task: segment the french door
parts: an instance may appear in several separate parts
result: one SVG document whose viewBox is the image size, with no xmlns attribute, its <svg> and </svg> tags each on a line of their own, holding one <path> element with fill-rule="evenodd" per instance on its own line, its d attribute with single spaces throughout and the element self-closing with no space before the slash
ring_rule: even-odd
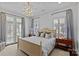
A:
<svg viewBox="0 0 79 59">
<path fill-rule="evenodd" d="M 16 36 L 18 36 L 16 35 L 21 36 L 21 25 L 22 19 L 19 17 L 8 15 L 6 17 L 6 45 L 16 43 L 17 41 Z"/>
</svg>

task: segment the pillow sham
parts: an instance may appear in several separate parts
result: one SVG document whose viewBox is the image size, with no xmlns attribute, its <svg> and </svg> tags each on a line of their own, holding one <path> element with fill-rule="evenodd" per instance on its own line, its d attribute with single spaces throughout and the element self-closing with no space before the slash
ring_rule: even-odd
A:
<svg viewBox="0 0 79 59">
<path fill-rule="evenodd" d="M 40 37 L 44 37 L 44 33 L 43 31 L 40 35 Z"/>
<path fill-rule="evenodd" d="M 55 33 L 51 33 L 51 38 L 56 37 Z"/>
<path fill-rule="evenodd" d="M 37 31 L 36 36 L 39 37 L 39 32 L 38 33 Z"/>
<path fill-rule="evenodd" d="M 46 40 L 47 39 L 51 38 L 51 34 L 46 33 L 45 36 Z"/>
</svg>

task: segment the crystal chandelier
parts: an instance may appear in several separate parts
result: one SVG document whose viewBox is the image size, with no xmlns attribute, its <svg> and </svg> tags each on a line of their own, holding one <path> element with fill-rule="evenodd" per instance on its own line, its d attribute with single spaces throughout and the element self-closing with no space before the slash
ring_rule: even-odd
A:
<svg viewBox="0 0 79 59">
<path fill-rule="evenodd" d="M 25 10 L 25 15 L 28 16 L 32 16 L 32 10 L 30 2 L 27 2 L 27 4 Z"/>
</svg>

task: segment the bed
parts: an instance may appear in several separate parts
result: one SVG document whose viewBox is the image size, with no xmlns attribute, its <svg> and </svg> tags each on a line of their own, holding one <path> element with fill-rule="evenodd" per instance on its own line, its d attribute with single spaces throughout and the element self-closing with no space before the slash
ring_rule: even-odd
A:
<svg viewBox="0 0 79 59">
<path fill-rule="evenodd" d="M 23 37 L 25 38 L 18 37 L 18 49 L 22 50 L 22 51 L 31 56 L 45 56 L 49 55 L 52 50 L 54 49 L 55 43 L 55 37 L 49 38 L 40 37 L 36 36 L 32 36 L 30 37 Z M 47 30 L 43 30 L 44 33 L 49 33 L 49 31 Z M 50 33 L 52 33 L 51 30 Z"/>
</svg>

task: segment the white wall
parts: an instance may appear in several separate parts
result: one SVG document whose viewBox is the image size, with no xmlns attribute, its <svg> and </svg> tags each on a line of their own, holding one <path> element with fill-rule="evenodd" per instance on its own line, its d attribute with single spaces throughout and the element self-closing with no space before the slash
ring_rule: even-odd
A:
<svg viewBox="0 0 79 59">
<path fill-rule="evenodd" d="M 38 20 L 39 20 L 39 23 L 40 29 L 45 28 L 47 27 L 52 28 L 52 19 L 51 19 L 49 14 L 41 16 Z"/>
<path fill-rule="evenodd" d="M 79 54 L 79 3 L 78 5 L 78 12 L 77 16 L 78 14 L 77 25 L 77 32 L 78 44 L 78 56 Z"/>
<path fill-rule="evenodd" d="M 78 5 L 77 5 L 73 7 L 72 6 L 73 16 L 73 23 L 74 29 L 74 33 L 75 45 L 75 50 L 78 50 L 77 46 L 78 42 L 78 37 L 77 39 L 78 33 L 78 28 L 77 24 L 78 18 Z"/>
<path fill-rule="evenodd" d="M 25 36 L 27 36 L 29 32 L 29 28 L 28 23 L 29 25 L 28 21 L 29 23 L 29 19 L 25 17 Z"/>
<path fill-rule="evenodd" d="M 31 20 L 33 19 L 26 17 L 25 18 L 25 36 L 28 36 L 31 26 Z"/>
</svg>

